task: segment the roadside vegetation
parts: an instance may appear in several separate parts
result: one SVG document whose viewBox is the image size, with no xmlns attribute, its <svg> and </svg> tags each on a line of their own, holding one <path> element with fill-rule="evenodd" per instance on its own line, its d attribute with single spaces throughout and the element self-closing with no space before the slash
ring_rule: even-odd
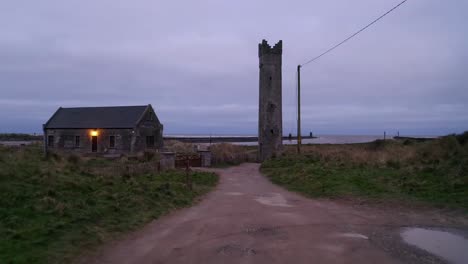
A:
<svg viewBox="0 0 468 264">
<path fill-rule="evenodd" d="M 46 159 L 42 157 L 41 146 L 37 144 L 19 148 L 0 147 L 0 263 L 68 263 L 82 251 L 114 238 L 120 233 L 134 229 L 174 209 L 189 206 L 196 198 L 210 190 L 217 182 L 217 176 L 211 173 L 193 172 L 193 191 L 188 191 L 184 172 L 174 170 L 165 172 L 157 173 L 154 166 L 156 157 L 146 155 L 140 160 L 131 160 L 127 159 L 111 160 L 73 156 L 64 157 L 53 155 Z"/>
<path fill-rule="evenodd" d="M 212 162 L 213 166 L 220 167 L 225 167 L 229 166 L 238 165 L 244 162 L 256 162 L 256 154 L 257 152 L 256 147 L 252 147 L 235 145 L 227 143 L 219 143 L 211 146 L 210 150 L 212 154 Z"/>
<path fill-rule="evenodd" d="M 363 197 L 367 198 L 400 200 L 421 201 L 445 207 L 468 209 L 468 131 L 461 135 L 451 135 L 429 141 L 421 142 L 409 140 L 379 140 L 371 143 L 342 145 L 307 145 L 303 147 L 303 153 L 299 155 L 295 154 L 295 146 L 288 146 L 284 156 L 263 163 L 261 169 L 273 182 L 282 185 L 291 190 L 299 192 L 312 197 Z"/>
<path fill-rule="evenodd" d="M 225 167 L 238 165 L 244 162 L 256 162 L 257 158 L 257 146 L 246 146 L 236 145 L 228 143 L 215 143 L 208 146 L 207 144 L 199 144 L 182 142 L 175 140 L 168 140 L 164 142 L 164 144 L 166 150 L 178 153 L 196 153 L 197 145 L 203 149 L 209 149 L 211 152 L 211 165 L 214 167 Z"/>
</svg>

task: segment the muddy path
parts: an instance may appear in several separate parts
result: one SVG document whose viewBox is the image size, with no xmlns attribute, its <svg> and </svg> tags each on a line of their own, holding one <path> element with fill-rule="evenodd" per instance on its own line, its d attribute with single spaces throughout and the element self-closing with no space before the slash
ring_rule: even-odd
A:
<svg viewBox="0 0 468 264">
<path fill-rule="evenodd" d="M 77 263 L 380 263 L 444 263 L 441 259 L 405 244 L 398 235 L 402 228 L 409 226 L 425 226 L 437 228 L 467 228 L 466 219 L 442 216 L 438 211 L 424 211 L 404 210 L 400 208 L 379 208 L 364 206 L 355 206 L 349 203 L 318 199 L 308 199 L 273 184 L 259 173 L 259 164 L 244 164 L 225 169 L 212 169 L 220 174 L 220 182 L 214 191 L 207 195 L 195 206 L 178 211 L 152 222 L 142 229 L 126 236 L 119 240 L 104 246 L 94 253 L 78 258 Z"/>
</svg>

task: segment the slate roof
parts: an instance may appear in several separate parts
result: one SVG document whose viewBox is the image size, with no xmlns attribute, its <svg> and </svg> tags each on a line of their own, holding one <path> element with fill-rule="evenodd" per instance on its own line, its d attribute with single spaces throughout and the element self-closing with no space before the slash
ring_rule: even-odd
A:
<svg viewBox="0 0 468 264">
<path fill-rule="evenodd" d="M 140 119 L 149 105 L 144 105 L 142 106 L 125 106 L 103 107 L 90 107 L 64 108 L 60 107 L 45 125 L 45 128 L 53 129 L 80 128 L 133 128 Z"/>
</svg>

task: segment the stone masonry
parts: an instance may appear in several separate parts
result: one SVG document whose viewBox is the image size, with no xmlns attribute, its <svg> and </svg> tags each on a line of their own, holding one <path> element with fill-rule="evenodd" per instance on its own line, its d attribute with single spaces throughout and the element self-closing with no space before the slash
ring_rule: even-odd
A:
<svg viewBox="0 0 468 264">
<path fill-rule="evenodd" d="M 259 122 L 259 132 L 258 130 L 259 144 L 258 158 L 260 162 L 276 156 L 282 151 L 282 40 L 272 47 L 268 44 L 266 40 L 263 40 L 259 47 Z"/>
</svg>

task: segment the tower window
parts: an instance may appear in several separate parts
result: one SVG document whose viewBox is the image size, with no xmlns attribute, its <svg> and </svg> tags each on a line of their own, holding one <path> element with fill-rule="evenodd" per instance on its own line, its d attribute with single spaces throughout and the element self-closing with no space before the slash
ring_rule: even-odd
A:
<svg viewBox="0 0 468 264">
<path fill-rule="evenodd" d="M 109 147 L 111 148 L 115 148 L 115 136 L 110 136 L 109 139 L 110 140 L 109 143 Z"/>
</svg>

